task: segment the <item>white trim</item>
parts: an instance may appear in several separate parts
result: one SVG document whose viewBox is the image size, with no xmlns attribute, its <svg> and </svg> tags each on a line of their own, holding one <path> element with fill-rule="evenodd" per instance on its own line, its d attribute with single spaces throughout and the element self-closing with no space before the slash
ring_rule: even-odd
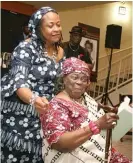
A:
<svg viewBox="0 0 133 163">
<path fill-rule="evenodd" d="M 113 55 L 127 50 L 130 49 L 132 49 L 133 47 L 132 46 L 127 48 L 114 52 Z M 107 55 L 105 55 L 98 58 L 100 59 L 104 58 L 111 55 L 109 54 Z"/>
</svg>

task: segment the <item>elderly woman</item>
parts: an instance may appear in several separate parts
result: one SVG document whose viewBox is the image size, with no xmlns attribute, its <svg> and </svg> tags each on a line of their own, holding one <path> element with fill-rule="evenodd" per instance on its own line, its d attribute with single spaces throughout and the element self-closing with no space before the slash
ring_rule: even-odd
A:
<svg viewBox="0 0 133 163">
<path fill-rule="evenodd" d="M 95 100 L 90 97 L 85 91 L 89 82 L 90 74 L 89 68 L 85 62 L 73 57 L 64 61 L 63 68 L 63 74 L 64 90 L 59 93 L 51 100 L 50 105 L 51 106 L 47 113 L 41 115 L 41 119 L 44 136 L 44 142 L 45 146 L 43 150 L 44 154 L 44 160 L 48 163 L 104 163 L 106 137 L 100 135 L 101 130 L 106 129 L 110 129 L 114 128 L 117 121 L 119 117 L 114 113 L 105 113 L 101 108 L 98 112 L 98 105 Z M 112 163 L 119 163 L 117 162 L 129 163 L 129 160 L 121 155 L 117 159 L 118 154 L 114 156 L 114 150 L 109 152 L 109 162 Z"/>
<path fill-rule="evenodd" d="M 44 113 L 48 108 L 48 102 L 54 95 L 54 91 L 55 81 L 61 71 L 61 67 L 64 53 L 62 48 L 60 46 L 61 36 L 62 38 L 61 32 L 62 30 L 58 13 L 50 7 L 42 7 L 33 14 L 30 19 L 29 24 L 30 31 L 32 32 L 30 38 L 20 43 L 15 49 L 12 55 L 11 68 L 10 72 L 2 78 L 1 86 L 2 93 L 1 91 L 2 103 L 1 107 L 2 109 L 1 133 L 2 151 L 2 163 L 8 163 L 12 162 L 21 163 L 25 162 L 32 163 L 39 163 L 43 162 L 41 153 L 42 149 L 42 139 L 40 133 L 41 126 L 39 117 L 38 113 Z"/>
</svg>

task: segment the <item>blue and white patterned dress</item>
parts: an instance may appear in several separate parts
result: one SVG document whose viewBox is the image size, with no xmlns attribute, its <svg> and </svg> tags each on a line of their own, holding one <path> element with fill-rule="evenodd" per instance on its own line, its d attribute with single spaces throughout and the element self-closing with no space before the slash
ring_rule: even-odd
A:
<svg viewBox="0 0 133 163">
<path fill-rule="evenodd" d="M 2 142 L 5 146 L 17 149 L 23 151 L 27 151 L 36 153 L 36 155 L 41 154 L 41 150 L 40 146 L 41 144 L 40 129 L 40 121 L 37 113 L 35 109 L 31 106 L 26 104 L 20 100 L 17 96 L 15 92 L 18 88 L 26 87 L 31 89 L 35 93 L 40 96 L 44 96 L 50 100 L 54 95 L 55 80 L 61 72 L 61 64 L 63 59 L 57 63 L 46 55 L 44 54 L 40 55 L 31 42 L 26 42 L 24 41 L 17 47 L 13 53 L 12 59 L 12 63 L 10 72 L 2 78 L 1 85 L 1 96 L 3 100 L 1 104 L 2 108 L 2 135 Z"/>
<path fill-rule="evenodd" d="M 43 48 L 41 43 L 36 33 L 35 29 L 41 18 L 44 14 L 50 11 L 56 12 L 52 8 L 48 7 L 43 7 L 34 14 L 32 16 L 30 20 L 29 26 L 32 27 L 32 35 L 29 41 L 24 41 L 19 44 L 15 49 L 12 55 L 11 64 L 11 68 L 8 74 L 3 77 L 1 81 L 1 96 L 2 100 L 1 105 L 1 127 L 2 125 L 1 131 L 2 153 L 1 157 L 3 163 L 12 163 L 10 162 L 23 163 L 25 162 L 30 163 L 39 163 L 43 162 L 42 159 L 42 139 L 40 133 L 40 128 L 41 128 L 39 116 L 36 110 L 33 106 L 27 104 L 20 100 L 20 99 L 15 92 L 19 88 L 29 88 L 31 91 L 40 96 L 45 96 L 49 101 L 54 95 L 55 80 L 61 72 L 61 65 L 64 58 L 61 59 L 58 63 L 53 59 L 49 57 Z"/>
</svg>

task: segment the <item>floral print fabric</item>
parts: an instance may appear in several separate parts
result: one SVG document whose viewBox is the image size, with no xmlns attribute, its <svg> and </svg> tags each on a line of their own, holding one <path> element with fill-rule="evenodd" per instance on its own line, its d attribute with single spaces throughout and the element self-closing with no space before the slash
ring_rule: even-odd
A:
<svg viewBox="0 0 133 163">
<path fill-rule="evenodd" d="M 54 98 L 50 103 L 51 107 L 47 113 L 42 115 L 41 116 L 42 127 L 44 135 L 44 145 L 43 152 L 44 160 L 48 163 L 54 162 L 55 163 L 63 163 L 61 162 L 70 163 L 89 163 L 88 160 L 90 160 L 90 163 L 104 163 L 105 151 L 105 146 L 106 138 L 100 134 L 94 135 L 90 138 L 83 144 L 71 152 L 65 153 L 60 152 L 56 150 L 51 149 L 51 144 L 57 142 L 62 134 L 68 131 L 73 131 L 78 129 L 83 127 L 81 126 L 88 125 L 89 120 L 94 121 L 100 118 L 104 114 L 103 110 L 97 110 L 97 103 L 89 96 L 85 93 L 85 98 L 87 106 L 83 106 L 77 103 L 76 103 L 59 98 Z M 109 152 L 110 156 L 110 163 L 132 163 L 129 159 L 113 149 Z"/>
<path fill-rule="evenodd" d="M 46 49 L 44 49 L 41 41 L 39 37 L 36 32 L 36 28 L 40 21 L 43 15 L 50 11 L 55 12 L 55 10 L 49 7 L 43 7 L 32 15 L 29 23 L 29 27 L 32 33 L 31 38 L 20 43 L 15 49 L 11 57 L 11 68 L 8 75 L 7 73 L 1 80 L 1 99 L 2 97 L 1 112 L 2 116 L 1 117 L 2 121 L 1 122 L 2 126 L 1 131 L 1 141 L 3 142 L 3 146 L 2 150 L 4 159 L 3 163 L 10 162 L 20 162 L 18 161 L 24 162 L 21 156 L 25 155 L 26 159 L 25 162 L 37 163 L 41 163 L 42 159 L 41 153 L 42 143 L 42 139 L 40 133 L 41 126 L 40 121 L 38 114 L 33 106 L 26 104 L 19 99 L 15 92 L 19 88 L 28 88 L 34 93 L 40 96 L 45 96 L 49 100 L 54 96 L 54 92 L 55 82 L 56 78 L 60 75 L 61 71 L 62 64 L 63 58 L 57 63 L 53 58 L 48 57 Z M 14 149 L 10 152 L 9 150 L 11 146 Z"/>
<path fill-rule="evenodd" d="M 45 131 L 44 133 L 47 138 L 48 141 L 50 145 L 55 142 L 57 142 L 58 138 L 66 131 L 71 131 L 75 130 L 79 128 L 81 123 L 85 121 L 87 118 L 88 111 L 82 108 L 82 106 L 80 106 L 71 102 L 60 99 L 53 99 L 50 104 L 51 106 L 51 108 L 48 113 L 41 116 L 42 126 L 43 131 Z M 68 106 L 69 108 L 68 110 Z"/>
<path fill-rule="evenodd" d="M 33 153 L 22 152 L 22 153 L 19 151 L 12 148 L 11 146 L 8 148 L 4 146 L 4 149 L 3 146 L 5 144 L 1 144 L 1 152 L 2 150 L 1 155 L 1 163 L 44 163 L 40 155 L 39 157 L 37 154 L 37 156 L 32 154 Z"/>
<path fill-rule="evenodd" d="M 23 41 L 25 42 L 20 43 L 13 53 L 12 58 L 12 62 L 11 67 L 12 67 L 9 73 L 2 78 L 1 83 L 1 89 L 2 93 L 1 94 L 2 98 L 11 96 L 18 88 L 20 88 L 24 87 L 29 88 L 35 92 L 37 94 L 41 96 L 45 96 L 49 99 L 51 97 L 53 97 L 54 88 L 55 84 L 55 79 L 60 75 L 61 71 L 61 63 L 63 62 L 56 63 L 55 61 L 39 51 L 34 46 L 31 41 L 29 42 Z"/>
<path fill-rule="evenodd" d="M 60 66 L 61 60 L 58 64 L 52 59 L 48 57 L 47 53 L 44 48 L 38 35 L 36 32 L 36 28 L 40 21 L 43 15 L 44 15 L 48 12 L 52 11 L 57 13 L 55 10 L 50 7 L 42 7 L 34 13 L 31 17 L 28 25 L 32 33 L 29 41 L 24 41 L 19 44 L 15 49 L 11 57 L 11 69 L 8 75 L 6 75 L 2 78 L 1 85 L 1 97 L 3 98 L 11 96 L 18 88 L 20 88 L 24 87 L 29 88 L 37 94 L 41 96 L 46 96 L 48 99 L 54 95 L 52 95 L 54 88 L 54 82 L 55 78 L 59 75 L 60 71 Z"/>
<path fill-rule="evenodd" d="M 113 147 L 111 151 L 112 153 L 110 163 L 132 163 L 132 161 L 128 159 L 128 158 L 117 151 L 116 151 Z"/>
<path fill-rule="evenodd" d="M 62 69 L 63 75 L 69 74 L 73 72 L 77 72 L 75 71 L 80 72 L 87 74 L 86 75 L 86 76 L 90 76 L 90 70 L 87 64 L 83 61 L 74 57 L 72 57 L 64 61 Z"/>
</svg>

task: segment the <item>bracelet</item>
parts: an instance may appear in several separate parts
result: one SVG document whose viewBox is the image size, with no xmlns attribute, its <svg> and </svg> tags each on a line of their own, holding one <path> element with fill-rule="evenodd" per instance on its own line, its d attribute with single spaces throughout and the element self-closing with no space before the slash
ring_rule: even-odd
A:
<svg viewBox="0 0 133 163">
<path fill-rule="evenodd" d="M 31 106 L 32 105 L 36 102 L 35 101 L 38 96 L 39 95 L 33 94 L 32 95 L 29 101 Z"/>
<path fill-rule="evenodd" d="M 90 129 L 93 134 L 94 135 L 95 135 L 99 134 L 101 130 L 99 128 L 97 123 L 92 121 L 89 122 L 89 127 Z"/>
</svg>

